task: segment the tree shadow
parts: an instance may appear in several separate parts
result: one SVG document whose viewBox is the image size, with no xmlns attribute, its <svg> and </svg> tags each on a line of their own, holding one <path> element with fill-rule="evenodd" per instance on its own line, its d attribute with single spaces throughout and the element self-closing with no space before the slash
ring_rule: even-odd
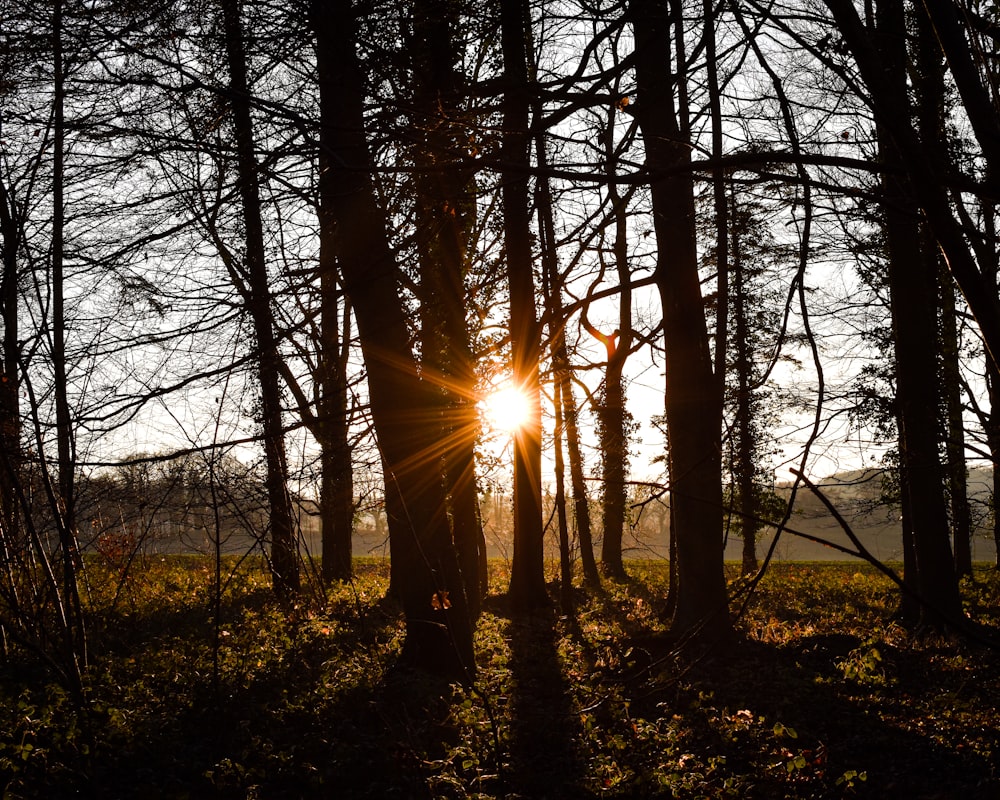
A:
<svg viewBox="0 0 1000 800">
<path fill-rule="evenodd" d="M 633 687 L 636 713 L 674 714 L 691 732 L 686 747 L 705 761 L 722 755 L 727 773 L 743 776 L 747 785 L 741 798 L 823 797 L 961 798 L 975 800 L 1000 797 L 1000 775 L 991 757 L 1000 741 L 1000 726 L 996 714 L 996 686 L 955 685 L 929 662 L 925 653 L 897 650 L 880 643 L 879 659 L 871 657 L 870 644 L 855 636 L 832 634 L 799 637 L 784 646 L 740 639 L 719 652 L 689 663 L 681 681 L 671 677 L 651 692 L 648 681 Z M 947 700 L 956 692 L 965 692 L 964 704 L 980 704 L 993 730 L 976 731 L 975 742 L 966 739 L 959 722 L 948 726 Z M 929 704 L 943 711 L 933 719 L 927 715 Z"/>
<path fill-rule="evenodd" d="M 505 634 L 509 641 L 511 690 L 508 698 L 510 723 L 509 740 L 509 763 L 505 772 L 505 787 L 511 797 L 562 798 L 587 796 L 580 783 L 585 771 L 585 764 L 580 749 L 581 731 L 575 706 L 558 653 L 559 629 L 557 613 L 552 607 L 527 614 L 510 614 L 504 598 L 488 598 L 491 612 L 507 619 Z"/>
</svg>

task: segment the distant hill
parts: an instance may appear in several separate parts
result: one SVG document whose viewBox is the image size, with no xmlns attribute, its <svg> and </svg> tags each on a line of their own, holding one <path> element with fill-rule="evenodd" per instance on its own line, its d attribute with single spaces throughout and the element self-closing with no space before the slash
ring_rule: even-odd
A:
<svg viewBox="0 0 1000 800">
<path fill-rule="evenodd" d="M 887 502 L 892 493 L 885 470 L 867 468 L 837 473 L 818 482 L 817 486 L 844 518 L 861 541 L 874 555 L 884 560 L 901 560 L 901 529 L 898 504 Z M 988 505 L 992 489 L 992 469 L 984 467 L 973 467 L 969 472 L 968 485 L 975 529 L 973 539 L 973 558 L 978 561 L 995 561 L 995 550 L 992 538 L 991 517 Z M 788 527 L 846 547 L 851 547 L 850 540 L 815 493 L 800 485 L 796 494 L 793 514 Z M 850 556 L 828 547 L 783 534 L 776 550 L 776 556 L 788 560 L 850 560 Z M 793 483 L 787 482 L 776 486 L 776 492 L 787 501 Z M 759 553 L 768 547 L 774 533 L 768 533 L 759 544 Z"/>
</svg>

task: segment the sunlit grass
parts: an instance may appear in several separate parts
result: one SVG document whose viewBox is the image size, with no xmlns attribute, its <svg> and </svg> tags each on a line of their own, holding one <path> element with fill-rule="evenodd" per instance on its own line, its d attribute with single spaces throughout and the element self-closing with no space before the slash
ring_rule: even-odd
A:
<svg viewBox="0 0 1000 800">
<path fill-rule="evenodd" d="M 998 727 L 990 699 L 1000 691 L 1000 676 L 992 654 L 948 639 L 918 639 L 892 620 L 898 597 L 889 581 L 869 568 L 852 565 L 778 564 L 769 571 L 736 626 L 743 638 L 695 659 L 672 651 L 661 616 L 669 574 L 663 562 L 628 562 L 629 581 L 607 582 L 599 594 L 576 589 L 573 615 L 553 609 L 526 617 L 511 617 L 503 594 L 510 574 L 504 561 L 491 563 L 490 593 L 477 628 L 478 678 L 472 687 L 450 686 L 400 670 L 396 662 L 404 634 L 398 607 L 385 597 L 389 569 L 382 559 L 357 560 L 355 580 L 325 588 L 308 581 L 300 603 L 289 612 L 272 601 L 263 562 L 224 560 L 220 587 L 212 560 L 177 557 L 137 563 L 127 591 L 116 587 L 114 565 L 88 563 L 93 665 L 88 675 L 89 705 L 84 713 L 16 647 L 0 669 L 0 783 L 7 797 L 65 796 L 80 791 L 104 796 L 197 797 L 495 797 L 544 791 L 555 797 L 827 797 L 933 788 L 934 775 L 953 775 L 948 790 L 990 781 Z M 997 625 L 1000 579 L 985 569 L 963 587 L 968 606 L 984 622 Z"/>
</svg>

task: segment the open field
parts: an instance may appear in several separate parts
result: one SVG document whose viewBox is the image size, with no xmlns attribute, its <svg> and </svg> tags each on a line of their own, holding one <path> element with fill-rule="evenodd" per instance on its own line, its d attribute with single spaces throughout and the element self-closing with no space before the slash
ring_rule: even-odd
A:
<svg viewBox="0 0 1000 800">
<path fill-rule="evenodd" d="M 92 661 L 86 708 L 80 709 L 31 656 L 12 648 L 0 668 L 0 785 L 4 797 L 197 798 L 641 797 L 828 798 L 843 797 L 1000 798 L 1000 662 L 994 649 L 948 638 L 915 636 L 892 621 L 897 594 L 884 578 L 857 564 L 781 564 L 774 566 L 737 621 L 738 639 L 696 656 L 679 654 L 663 644 L 658 613 L 667 590 L 663 563 L 630 561 L 631 579 L 591 595 L 576 591 L 576 613 L 513 617 L 505 604 L 506 566 L 493 562 L 493 585 L 478 631 L 478 678 L 472 687 L 440 685 L 395 664 L 403 629 L 395 606 L 385 599 L 387 565 L 379 559 L 359 559 L 356 580 L 325 592 L 311 586 L 295 609 L 285 614 L 272 600 L 260 563 L 224 561 L 222 593 L 216 598 L 213 562 L 195 557 L 169 557 L 136 564 L 120 583 L 110 563 L 87 565 Z M 1000 576 L 985 568 L 963 586 L 968 610 L 993 635 L 1000 635 Z"/>
<path fill-rule="evenodd" d="M 887 518 L 884 511 L 878 514 L 858 514 L 848 516 L 854 532 L 875 557 L 885 561 L 902 561 L 901 530 L 898 522 Z M 851 561 L 853 557 L 785 530 L 780 537 L 773 558 L 778 561 Z M 634 560 L 666 560 L 669 552 L 669 532 L 665 530 L 653 533 L 644 531 L 626 531 L 623 541 L 624 558 Z M 214 551 L 214 542 L 208 534 L 191 534 L 183 537 L 150 539 L 142 548 L 146 553 L 198 553 L 209 555 Z M 852 547 L 850 540 L 829 515 L 816 514 L 812 516 L 796 515 L 789 523 L 790 528 L 831 542 L 844 547 Z M 355 530 L 353 545 L 354 553 L 363 557 L 388 558 L 388 536 L 369 529 Z M 237 555 L 260 549 L 260 543 L 246 534 L 235 533 L 227 536 L 221 548 L 224 554 Z M 984 563 L 995 563 L 995 547 L 992 538 L 982 531 L 972 538 L 973 560 Z M 487 529 L 487 550 L 490 558 L 501 560 L 511 557 L 512 549 L 509 534 L 503 536 Z M 321 551 L 320 533 L 308 529 L 301 536 L 302 553 L 318 555 Z M 742 540 L 734 535 L 726 543 L 726 560 L 735 562 L 741 559 Z M 772 543 L 775 529 L 769 528 L 761 532 L 757 546 L 758 553 L 762 558 Z M 554 530 L 546 534 L 546 551 L 548 558 L 558 558 L 558 541 Z"/>
</svg>

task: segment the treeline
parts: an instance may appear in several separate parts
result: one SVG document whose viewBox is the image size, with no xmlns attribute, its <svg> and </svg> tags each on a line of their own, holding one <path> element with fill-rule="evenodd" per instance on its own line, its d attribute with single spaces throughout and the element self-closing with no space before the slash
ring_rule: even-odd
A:
<svg viewBox="0 0 1000 800">
<path fill-rule="evenodd" d="M 473 630 L 485 589 L 486 542 L 479 498 L 490 455 L 482 450 L 477 401 L 505 374 L 530 404 L 528 419 L 513 435 L 511 603 L 517 611 L 548 604 L 542 534 L 549 524 L 560 540 L 562 603 L 569 610 L 576 553 L 587 585 L 625 576 L 622 535 L 641 505 L 668 500 L 672 576 L 666 610 L 676 637 L 724 638 L 732 631 L 721 542 L 735 528 L 748 575 L 761 567 L 754 543 L 761 526 L 788 520 L 794 503 L 775 504 L 772 473 L 778 452 L 804 482 L 826 434 L 846 432 L 885 457 L 897 478 L 904 533 L 904 615 L 931 626 L 963 627 L 958 577 L 971 570 L 966 456 L 999 454 L 1000 303 L 995 209 L 1000 152 L 996 8 L 970 0 L 718 4 L 680 0 L 565 2 L 426 0 L 412 3 L 226 0 L 151 3 L 0 0 L 0 225 L 3 376 L 0 385 L 2 552 L 0 624 L 25 643 L 44 641 L 26 609 L 47 609 L 60 632 L 59 664 L 76 682 L 86 666 L 86 624 L 80 586 L 83 484 L 119 461 L 129 442 L 169 439 L 180 452 L 240 452 L 254 467 L 253 498 L 199 497 L 198 507 L 259 513 L 275 593 L 292 604 L 302 580 L 296 498 L 304 484 L 317 490 L 324 580 L 350 578 L 358 472 L 380 472 L 392 559 L 392 585 L 407 618 L 405 657 L 418 666 L 468 679 L 474 671 Z M 641 360 L 663 389 L 655 425 L 664 477 L 637 500 L 629 464 L 637 425 L 628 399 Z M 27 476 L 40 486 L 55 536 L 40 536 Z M 543 449 L 554 463 L 551 515 L 543 502 Z"/>
</svg>

